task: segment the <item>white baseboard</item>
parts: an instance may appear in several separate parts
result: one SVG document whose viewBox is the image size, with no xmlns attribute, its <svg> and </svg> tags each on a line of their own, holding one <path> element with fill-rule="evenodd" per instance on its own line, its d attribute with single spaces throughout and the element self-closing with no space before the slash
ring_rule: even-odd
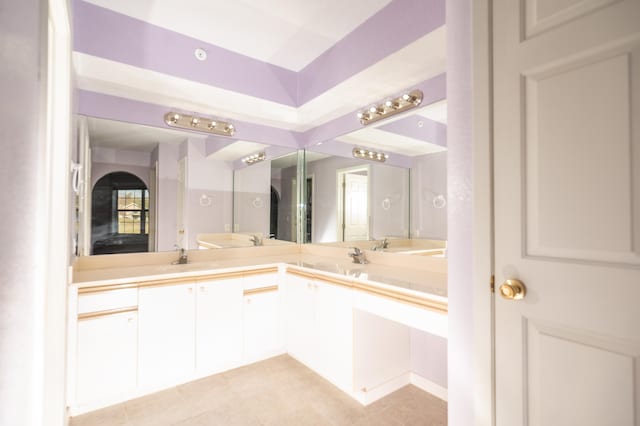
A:
<svg viewBox="0 0 640 426">
<path fill-rule="evenodd" d="M 433 395 L 442 400 L 447 401 L 448 397 L 447 389 L 427 379 L 412 372 L 410 375 L 410 383 L 424 391 Z"/>
<path fill-rule="evenodd" d="M 410 373 L 406 372 L 386 382 L 371 389 L 359 389 L 354 392 L 353 397 L 357 399 L 362 404 L 366 406 L 384 397 L 409 384 L 410 384 Z"/>
</svg>

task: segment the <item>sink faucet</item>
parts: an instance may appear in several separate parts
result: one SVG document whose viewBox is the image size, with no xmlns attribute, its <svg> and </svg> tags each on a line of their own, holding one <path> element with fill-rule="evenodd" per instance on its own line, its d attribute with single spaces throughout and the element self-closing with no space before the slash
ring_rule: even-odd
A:
<svg viewBox="0 0 640 426">
<path fill-rule="evenodd" d="M 353 258 L 353 263 L 361 264 L 365 264 L 369 261 L 365 258 L 365 254 L 357 247 L 350 247 L 355 251 L 348 253 L 348 257 L 349 256 Z"/>
<path fill-rule="evenodd" d="M 262 238 L 258 237 L 257 235 L 253 235 L 250 239 L 254 246 L 261 246 L 263 245 L 263 241 Z"/>
<path fill-rule="evenodd" d="M 375 245 L 372 248 L 374 251 L 381 250 L 385 249 L 389 247 L 389 242 L 387 238 L 384 238 L 382 241 Z"/>
<path fill-rule="evenodd" d="M 178 260 L 175 262 L 173 263 L 180 264 L 187 264 L 188 262 L 188 258 L 186 252 L 184 248 L 179 248 L 176 244 L 175 248 L 180 250 L 180 254 Z"/>
</svg>

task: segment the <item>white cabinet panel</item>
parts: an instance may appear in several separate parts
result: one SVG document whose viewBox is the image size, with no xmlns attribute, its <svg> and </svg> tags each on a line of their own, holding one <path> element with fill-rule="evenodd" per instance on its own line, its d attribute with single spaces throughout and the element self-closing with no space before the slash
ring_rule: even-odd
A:
<svg viewBox="0 0 640 426">
<path fill-rule="evenodd" d="M 134 390 L 136 386 L 137 346 L 137 312 L 134 311 L 79 320 L 77 324 L 77 374 L 76 403 L 81 404 L 99 400 Z"/>
<path fill-rule="evenodd" d="M 270 357 L 283 351 L 282 320 L 280 298 L 280 294 L 278 290 L 248 295 L 244 297 L 244 360 L 246 364 Z"/>
<path fill-rule="evenodd" d="M 287 349 L 290 355 L 311 368 L 317 363 L 313 360 L 318 356 L 315 350 L 315 340 L 316 318 L 314 282 L 310 279 L 292 275 L 287 275 L 286 281 L 285 310 L 285 324 Z"/>
<path fill-rule="evenodd" d="M 155 386 L 174 382 L 180 378 L 187 377 L 194 373 L 195 331 L 195 309 L 194 284 L 144 288 L 139 289 L 139 382 L 142 387 Z"/>
<path fill-rule="evenodd" d="M 353 310 L 352 291 L 346 288 L 316 280 L 316 309 L 317 321 L 316 340 L 317 346 L 316 351 L 319 357 L 319 373 L 341 389 L 347 392 L 353 392 Z"/>
<path fill-rule="evenodd" d="M 236 279 L 215 280 L 197 283 L 196 312 L 196 367 L 199 373 L 212 373 L 222 371 L 240 365 L 242 361 L 243 341 L 243 293 L 242 278 Z"/>
</svg>

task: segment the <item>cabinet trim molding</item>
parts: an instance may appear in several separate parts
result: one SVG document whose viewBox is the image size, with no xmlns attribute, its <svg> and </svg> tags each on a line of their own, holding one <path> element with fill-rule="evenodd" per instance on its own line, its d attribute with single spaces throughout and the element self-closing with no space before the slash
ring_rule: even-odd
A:
<svg viewBox="0 0 640 426">
<path fill-rule="evenodd" d="M 444 314 L 448 314 L 448 303 L 437 301 L 403 293 L 398 291 L 376 287 L 356 282 L 352 286 L 357 290 L 368 293 L 415 306 L 420 308 L 429 310 Z"/>
<path fill-rule="evenodd" d="M 117 290 L 135 288 L 139 287 L 137 283 L 125 283 L 121 284 L 107 285 L 88 287 L 82 287 L 78 288 L 78 294 L 87 294 L 107 292 Z"/>
<path fill-rule="evenodd" d="M 119 308 L 107 310 L 91 312 L 86 313 L 78 314 L 77 319 L 79 321 L 96 318 L 113 315 L 132 312 L 138 312 L 138 306 L 130 306 L 132 307 Z"/>
<path fill-rule="evenodd" d="M 272 286 L 262 287 L 250 289 L 245 289 L 243 293 L 244 296 L 248 296 L 258 294 L 270 292 L 278 291 L 278 285 L 274 285 Z"/>
</svg>

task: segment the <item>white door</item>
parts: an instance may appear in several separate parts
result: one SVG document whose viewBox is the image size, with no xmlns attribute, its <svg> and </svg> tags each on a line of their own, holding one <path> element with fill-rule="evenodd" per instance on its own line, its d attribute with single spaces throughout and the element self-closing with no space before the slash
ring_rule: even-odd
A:
<svg viewBox="0 0 640 426">
<path fill-rule="evenodd" d="M 278 354 L 282 349 L 282 323 L 281 318 L 280 295 L 277 289 L 274 291 L 270 291 L 246 295 L 244 298 L 244 363 L 250 363 L 255 362 Z"/>
<path fill-rule="evenodd" d="M 141 288 L 139 292 L 138 315 L 139 330 L 138 339 L 139 363 L 138 361 L 139 385 L 144 388 L 164 385 L 189 376 L 193 374 L 195 366 L 195 307 L 194 284 L 157 287 Z"/>
<path fill-rule="evenodd" d="M 314 284 L 313 279 L 287 274 L 286 279 L 286 290 L 284 308 L 285 320 L 286 345 L 288 353 L 299 361 L 310 367 L 316 365 L 317 353 L 315 349 L 316 319 L 316 302 Z"/>
<path fill-rule="evenodd" d="M 235 279 L 215 280 L 197 283 L 196 324 L 196 367 L 199 373 L 214 373 L 238 366 L 242 363 L 243 343 L 243 293 L 242 278 Z"/>
<path fill-rule="evenodd" d="M 344 241 L 368 240 L 369 236 L 369 223 L 368 219 L 369 215 L 368 206 L 368 175 L 348 173 L 344 175 L 344 214 L 343 218 L 344 230 Z"/>
<path fill-rule="evenodd" d="M 496 422 L 497 426 L 640 426 L 640 2 L 635 0 L 496 0 L 493 5 L 494 45 L 495 252 Z M 508 300 L 500 295 L 501 284 L 508 279 L 519 279 L 527 288 L 523 300 Z"/>
<path fill-rule="evenodd" d="M 77 327 L 77 389 L 76 404 L 82 404 L 118 395 L 135 390 L 137 377 L 137 312 L 127 312 L 100 316 L 79 320 Z"/>
</svg>

